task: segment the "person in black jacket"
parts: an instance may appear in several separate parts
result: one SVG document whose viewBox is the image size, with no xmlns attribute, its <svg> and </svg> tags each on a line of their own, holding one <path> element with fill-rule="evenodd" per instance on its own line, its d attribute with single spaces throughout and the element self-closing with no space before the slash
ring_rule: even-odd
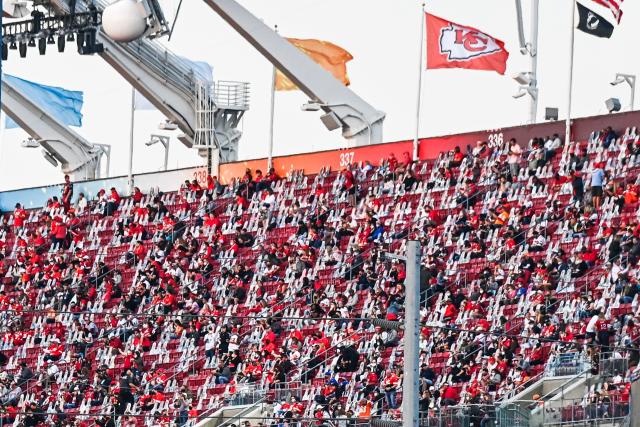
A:
<svg viewBox="0 0 640 427">
<path fill-rule="evenodd" d="M 336 372 L 355 372 L 358 368 L 359 353 L 357 351 L 353 346 L 348 346 L 346 347 L 339 347 L 338 351 L 340 355 L 336 367 Z"/>
<path fill-rule="evenodd" d="M 25 410 L 24 427 L 35 427 L 39 424 L 45 422 L 45 415 L 43 411 L 35 402 L 31 402 L 26 408 Z"/>
<path fill-rule="evenodd" d="M 573 190 L 573 201 L 581 203 L 584 195 L 584 183 L 582 178 L 580 174 L 573 169 L 570 173 L 571 182 Z"/>
</svg>

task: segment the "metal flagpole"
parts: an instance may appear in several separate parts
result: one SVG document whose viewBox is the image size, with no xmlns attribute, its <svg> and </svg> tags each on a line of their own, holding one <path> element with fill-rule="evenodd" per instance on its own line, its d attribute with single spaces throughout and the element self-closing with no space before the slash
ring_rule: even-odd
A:
<svg viewBox="0 0 640 427">
<path fill-rule="evenodd" d="M 419 49 L 419 58 L 417 90 L 416 113 L 416 117 L 415 134 L 413 144 L 413 160 L 418 161 L 418 151 L 419 139 L 420 123 L 421 101 L 422 75 L 423 71 L 423 54 L 425 34 L 425 26 L 426 22 L 425 9 L 425 3 L 423 3 L 421 9 L 421 25 Z"/>
<path fill-rule="evenodd" d="M 531 40 L 530 54 L 531 62 L 531 70 L 534 88 L 534 92 L 531 97 L 530 110 L 530 120 L 532 124 L 537 123 L 537 110 L 539 94 L 538 76 L 537 67 L 538 51 L 537 53 L 538 45 L 539 21 L 539 0 L 533 0 L 532 4 L 531 19 L 531 32 L 530 36 Z"/>
<path fill-rule="evenodd" d="M 418 427 L 419 423 L 419 365 L 420 309 L 420 287 L 421 253 L 420 242 L 411 239 L 407 244 L 406 271 L 405 325 L 404 338 L 404 363 L 402 411 L 402 427 Z"/>
<path fill-rule="evenodd" d="M 272 68 L 272 76 L 271 99 L 270 124 L 269 142 L 268 149 L 268 169 L 273 168 L 273 154 L 274 132 L 274 125 L 275 105 L 276 73 L 277 69 L 274 65 Z M 278 27 L 276 24 L 275 28 L 275 32 L 278 33 Z"/>
<path fill-rule="evenodd" d="M 565 127 L 565 144 L 568 144 L 570 142 L 571 134 L 571 118 L 572 96 L 573 69 L 574 61 L 575 32 L 575 18 L 576 0 L 572 0 L 571 19 L 571 24 L 570 47 L 570 58 L 569 75 L 568 90 L 567 113 Z"/>
<path fill-rule="evenodd" d="M 128 177 L 129 195 L 133 194 L 133 175 L 132 171 L 133 165 L 133 158 L 134 136 L 135 114 L 135 89 L 132 85 L 131 92 L 131 106 L 130 129 L 129 159 Z"/>
</svg>

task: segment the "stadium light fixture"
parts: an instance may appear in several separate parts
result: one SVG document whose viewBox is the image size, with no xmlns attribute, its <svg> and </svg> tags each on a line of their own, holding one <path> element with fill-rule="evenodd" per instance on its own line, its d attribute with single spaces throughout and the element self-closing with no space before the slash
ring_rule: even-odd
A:
<svg viewBox="0 0 640 427">
<path fill-rule="evenodd" d="M 162 130 L 173 131 L 178 129 L 178 128 L 177 124 L 169 120 L 164 120 L 166 121 L 162 122 L 158 125 L 158 129 Z"/>
<path fill-rule="evenodd" d="M 629 85 L 631 93 L 630 94 L 630 111 L 633 111 L 634 107 L 635 90 L 636 80 L 636 76 L 634 75 L 619 73 L 617 73 L 615 80 L 611 81 L 609 85 L 616 86 L 623 83 L 627 83 Z"/>
<path fill-rule="evenodd" d="M 512 97 L 515 99 L 521 98 L 528 94 L 531 96 L 530 117 L 529 119 L 532 124 L 536 122 L 537 114 L 538 91 L 536 75 L 532 72 L 521 72 L 514 75 L 513 78 L 519 85 L 518 92 Z"/>
<path fill-rule="evenodd" d="M 38 148 L 41 146 L 40 145 L 39 141 L 38 141 L 33 138 L 30 137 L 23 141 L 22 140 L 21 146 L 24 148 Z"/>
<path fill-rule="evenodd" d="M 58 165 L 58 162 L 49 152 L 44 149 L 43 148 L 42 153 L 43 155 L 46 160 L 55 167 L 59 166 Z"/>
<path fill-rule="evenodd" d="M 46 38 L 43 37 L 38 40 L 38 48 L 40 55 L 44 55 L 46 54 L 47 42 Z"/>
<path fill-rule="evenodd" d="M 63 53 L 65 49 L 66 42 L 64 34 L 60 34 L 58 37 L 57 42 L 58 51 L 59 53 Z"/>
<path fill-rule="evenodd" d="M 518 91 L 513 97 L 514 99 L 518 99 L 523 97 L 527 95 L 531 95 L 532 99 L 537 99 L 537 88 L 533 87 L 525 86 L 520 86 L 519 90 Z"/>
<path fill-rule="evenodd" d="M 170 137 L 164 135 L 160 135 L 152 134 L 149 141 L 144 144 L 147 146 L 152 146 L 158 143 L 162 144 L 164 148 L 165 152 L 164 161 L 164 170 L 166 171 L 168 168 L 168 158 L 170 141 Z"/>
<path fill-rule="evenodd" d="M 529 86 L 530 85 L 534 82 L 533 73 L 529 72 L 521 72 L 519 73 L 514 75 L 513 78 L 515 81 L 521 85 L 525 85 Z"/>
<path fill-rule="evenodd" d="M 322 105 L 316 102 L 310 102 L 302 105 L 301 108 L 302 111 L 316 112 L 320 110 Z"/>
<path fill-rule="evenodd" d="M 301 106 L 301 110 L 304 111 L 316 112 L 323 108 L 331 108 L 341 106 L 349 106 L 353 111 L 353 106 L 342 103 L 330 104 L 325 104 L 315 101 L 310 101 Z M 340 121 L 334 112 L 329 112 L 321 117 L 321 120 L 325 126 L 330 131 L 340 128 Z M 371 145 L 371 132 L 372 134 L 371 124 L 361 112 L 354 110 L 354 113 L 348 114 L 349 115 L 364 122 L 367 126 L 368 131 L 369 145 Z"/>
</svg>

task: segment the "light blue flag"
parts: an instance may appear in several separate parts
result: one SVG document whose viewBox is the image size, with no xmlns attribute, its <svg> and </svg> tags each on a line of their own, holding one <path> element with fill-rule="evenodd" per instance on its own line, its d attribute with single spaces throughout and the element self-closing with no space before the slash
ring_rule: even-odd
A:
<svg viewBox="0 0 640 427">
<path fill-rule="evenodd" d="M 83 104 L 83 91 L 72 91 L 63 88 L 43 85 L 16 77 L 9 75 L 5 75 L 5 79 L 28 98 L 35 103 L 40 106 L 53 117 L 65 125 L 72 126 L 81 127 L 83 116 L 81 112 Z M 7 116 L 5 124 L 5 129 L 17 128 L 20 126 Z"/>
</svg>

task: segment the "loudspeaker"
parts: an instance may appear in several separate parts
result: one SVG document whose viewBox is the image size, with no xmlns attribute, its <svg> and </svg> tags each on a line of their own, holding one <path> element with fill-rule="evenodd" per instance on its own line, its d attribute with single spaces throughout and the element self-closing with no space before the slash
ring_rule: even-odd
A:
<svg viewBox="0 0 640 427">
<path fill-rule="evenodd" d="M 610 113 L 620 111 L 621 107 L 621 105 L 619 99 L 615 98 L 611 98 L 605 101 L 605 102 L 607 109 Z"/>
<path fill-rule="evenodd" d="M 559 110 L 558 108 L 551 107 L 547 107 L 545 110 L 545 120 L 552 121 L 556 121 L 558 120 Z"/>
</svg>

